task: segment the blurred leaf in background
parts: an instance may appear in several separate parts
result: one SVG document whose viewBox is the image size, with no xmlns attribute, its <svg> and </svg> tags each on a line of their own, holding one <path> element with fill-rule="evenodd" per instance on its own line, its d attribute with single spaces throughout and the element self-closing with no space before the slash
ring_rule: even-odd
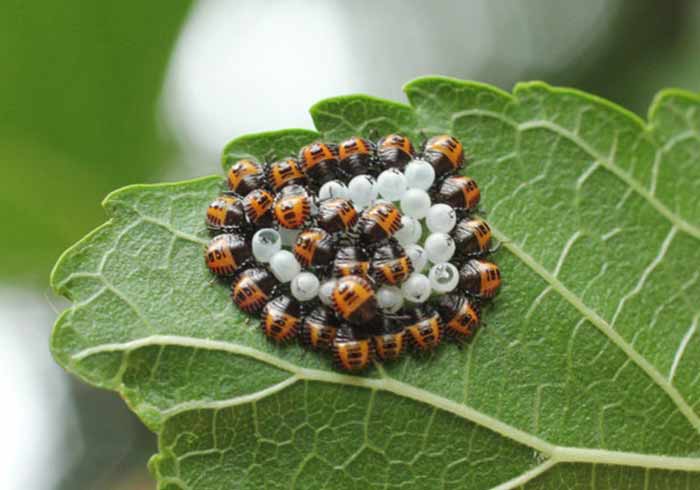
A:
<svg viewBox="0 0 700 490">
<path fill-rule="evenodd" d="M 45 290 L 49 268 L 65 248 L 105 219 L 99 203 L 107 193 L 126 184 L 200 175 L 215 172 L 222 143 L 240 133 L 288 125 L 284 117 L 299 117 L 311 124 L 304 108 L 326 95 L 360 91 L 397 99 L 401 82 L 422 74 L 437 73 L 490 82 L 509 90 L 515 80 L 542 79 L 554 84 L 576 86 L 643 112 L 658 89 L 667 85 L 700 90 L 700 3 L 684 0 L 598 0 L 581 5 L 550 0 L 488 2 L 484 0 L 351 2 L 311 0 L 299 2 L 199 1 L 188 18 L 191 2 L 183 0 L 104 2 L 72 0 L 36 3 L 6 0 L 0 4 L 0 169 L 0 285 L 29 286 L 28 295 L 39 296 Z M 150 487 L 130 482 L 144 473 L 146 457 L 154 451 L 154 436 L 130 415 L 119 398 L 73 382 L 71 396 L 75 403 L 80 435 L 66 433 L 66 447 L 84 447 L 83 456 L 64 477 L 61 489 Z M 361 54 L 363 62 L 352 66 L 354 76 L 337 76 L 338 69 L 297 86 L 278 84 L 281 58 L 295 68 L 318 51 L 323 59 L 344 59 L 337 46 Z M 177 131 L 177 141 L 159 124 L 161 92 L 166 78 L 177 81 L 179 75 L 191 90 L 181 95 L 188 100 L 166 112 L 169 129 L 188 124 L 215 136 L 211 148 L 187 137 L 192 131 Z M 412 53 L 377 67 L 371 60 L 394 48 Z M 25 354 L 31 363 L 48 362 L 47 346 L 41 345 Z M 179 48 L 202 63 L 179 63 L 173 48 L 177 39 Z M 31 328 L 50 327 L 25 322 L 8 326 L 20 334 Z M 307 22 L 281 45 L 276 34 Z M 64 427 L 63 414 L 49 413 L 57 426 Z M 191 117 L 191 106 L 201 108 L 202 120 Z M 217 30 L 204 20 L 221 17 Z M 51 470 L 58 475 L 67 470 L 56 467 Z M 322 13 L 334 22 L 320 22 Z M 215 51 L 219 40 L 224 52 Z M 280 113 L 281 101 L 288 103 Z"/>
<path fill-rule="evenodd" d="M 0 246 L 0 280 L 45 284 L 49 269 L 61 251 L 102 220 L 103 212 L 99 203 L 108 192 L 125 184 L 153 180 L 162 173 L 168 154 L 167 137 L 159 132 L 155 109 L 170 51 L 190 5 L 188 0 L 145 2 L 130 0 L 119 2 L 94 2 L 87 0 L 72 0 L 57 2 L 29 2 L 18 0 L 5 0 L 0 11 L 0 158 L 4 175 L 0 182 L 0 218 L 4 237 Z"/>
<path fill-rule="evenodd" d="M 105 219 L 100 202 L 112 189 L 131 183 L 161 180 L 174 154 L 172 142 L 159 125 L 157 106 L 170 53 L 191 4 L 190 0 L 99 2 L 84 0 L 40 2 L 5 0 L 0 6 L 0 167 L 3 173 L 0 184 L 0 284 L 46 289 L 49 270 L 61 251 Z M 108 488 L 127 478 L 133 467 L 142 475 L 146 456 L 153 452 L 153 437 L 130 415 L 120 400 L 71 382 L 79 433 L 66 427 L 65 413 L 46 413 L 46 418 L 65 431 L 65 456 L 78 452 L 74 468 L 51 467 L 52 480 L 63 480 L 57 489 Z M 44 327 L 48 336 L 49 322 L 39 326 L 26 316 L 23 324 L 1 325 L 21 335 Z M 44 342 L 25 351 L 35 365 L 47 365 L 48 347 Z M 37 307 L 34 303 L 15 306 L 27 308 Z M 18 293 L 14 298 L 32 297 Z M 23 473 L 17 467 L 9 472 Z"/>
</svg>

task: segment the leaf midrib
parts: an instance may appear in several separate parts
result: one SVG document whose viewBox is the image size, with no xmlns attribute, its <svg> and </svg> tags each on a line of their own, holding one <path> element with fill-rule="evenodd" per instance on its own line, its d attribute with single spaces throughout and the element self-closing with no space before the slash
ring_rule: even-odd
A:
<svg viewBox="0 0 700 490">
<path fill-rule="evenodd" d="M 561 446 L 555 445 L 465 405 L 389 377 L 380 369 L 381 378 L 370 378 L 344 375 L 335 372 L 300 367 L 266 352 L 232 342 L 173 335 L 155 335 L 122 343 L 110 343 L 85 349 L 71 356 L 71 363 L 78 362 L 93 355 L 108 352 L 130 352 L 137 349 L 152 346 L 173 346 L 225 352 L 250 358 L 288 372 L 293 375 L 281 382 L 254 393 L 238 396 L 230 399 L 207 402 L 188 402 L 181 404 L 182 410 L 168 409 L 169 417 L 185 410 L 207 409 L 218 410 L 256 401 L 275 394 L 301 381 L 311 381 L 347 385 L 391 393 L 401 397 L 424 403 L 474 423 L 539 452 L 553 464 L 566 463 L 606 464 L 670 470 L 695 471 L 700 472 L 700 458 L 642 454 L 631 452 Z"/>
</svg>

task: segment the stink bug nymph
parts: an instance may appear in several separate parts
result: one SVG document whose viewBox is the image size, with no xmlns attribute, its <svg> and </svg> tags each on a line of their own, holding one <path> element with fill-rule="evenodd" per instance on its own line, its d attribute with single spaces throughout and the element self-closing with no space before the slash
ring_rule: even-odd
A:
<svg viewBox="0 0 700 490">
<path fill-rule="evenodd" d="M 335 365 L 344 371 L 355 372 L 366 369 L 371 363 L 373 356 L 373 345 L 368 335 L 357 332 L 347 326 L 339 329 L 333 342 L 332 347 Z"/>
<path fill-rule="evenodd" d="M 246 159 L 238 161 L 232 165 L 227 174 L 227 184 L 230 190 L 244 196 L 253 190 L 264 186 L 265 181 L 263 168 L 258 162 Z"/>
<path fill-rule="evenodd" d="M 349 177 L 365 174 L 369 172 L 374 164 L 376 146 L 370 141 L 356 136 L 348 139 L 340 143 L 338 147 L 339 167 L 341 171 Z"/>
<path fill-rule="evenodd" d="M 472 178 L 465 176 L 452 176 L 445 179 L 440 187 L 436 197 L 437 202 L 448 204 L 454 208 L 460 210 L 470 211 L 476 208 L 480 200 L 480 191 L 476 183 Z"/>
<path fill-rule="evenodd" d="M 412 273 L 414 269 L 402 246 L 396 240 L 391 240 L 376 249 L 373 255 L 371 266 L 374 279 L 378 282 L 396 285 L 402 282 Z"/>
<path fill-rule="evenodd" d="M 306 178 L 297 160 L 290 158 L 270 163 L 267 170 L 268 179 L 273 190 L 278 191 L 288 185 L 293 184 L 304 185 L 306 182 Z"/>
<path fill-rule="evenodd" d="M 471 259 L 464 264 L 460 270 L 460 279 L 459 286 L 469 294 L 477 297 L 486 298 L 491 298 L 496 295 L 501 283 L 501 275 L 498 266 L 494 263 L 485 260 L 477 259 Z"/>
<path fill-rule="evenodd" d="M 438 177 L 453 173 L 459 170 L 464 165 L 464 152 L 463 147 L 460 141 L 453 137 L 448 135 L 439 135 L 431 138 L 426 142 L 422 158 L 433 166 Z"/>
<path fill-rule="evenodd" d="M 484 220 L 479 219 L 464 218 L 456 226 L 452 232 L 452 236 L 455 242 L 456 252 L 459 256 L 465 257 L 474 256 L 482 256 L 490 252 L 492 233 L 490 227 Z"/>
<path fill-rule="evenodd" d="M 480 322 L 478 310 L 465 296 L 457 294 L 452 294 L 441 297 L 438 308 L 445 330 L 446 335 L 460 343 L 471 338 L 478 327 Z"/>
<path fill-rule="evenodd" d="M 403 169 L 409 161 L 415 157 L 415 150 L 410 140 L 404 136 L 396 134 L 391 134 L 379 140 L 377 144 L 377 154 L 380 164 L 382 170 L 393 168 Z"/>
<path fill-rule="evenodd" d="M 394 235 L 401 227 L 401 219 L 402 215 L 394 205 L 388 202 L 380 202 L 363 212 L 358 223 L 358 230 L 362 238 L 371 242 L 381 241 Z"/>
<path fill-rule="evenodd" d="M 344 319 L 353 324 L 360 325 L 368 325 L 377 313 L 377 302 L 374 290 L 369 282 L 364 278 L 357 276 L 345 276 L 338 280 L 332 292 L 332 300 L 335 311 Z"/>
<path fill-rule="evenodd" d="M 343 198 L 331 198 L 321 202 L 318 209 L 317 221 L 319 226 L 330 233 L 343 232 L 347 232 L 353 229 L 358 220 L 358 213 L 350 201 Z"/>
<path fill-rule="evenodd" d="M 301 309 L 298 303 L 287 295 L 280 295 L 271 301 L 267 302 L 263 308 L 261 315 L 261 327 L 265 335 L 270 339 L 278 343 L 285 343 L 295 338 L 301 325 Z"/>
<path fill-rule="evenodd" d="M 244 229 L 246 225 L 246 216 L 242 198 L 234 193 L 224 193 L 208 205 L 206 216 L 206 224 L 209 230 L 214 233 L 238 231 Z"/>
<path fill-rule="evenodd" d="M 281 189 L 280 193 L 276 197 L 273 206 L 274 214 L 276 222 L 282 227 L 288 229 L 297 229 L 302 227 L 309 219 L 311 215 L 311 199 L 306 190 L 302 187 L 298 185 L 290 185 Z"/>
<path fill-rule="evenodd" d="M 384 361 L 395 360 L 399 358 L 405 350 L 406 344 L 406 333 L 400 319 L 391 317 L 384 317 L 377 329 L 372 335 L 372 339 L 374 343 L 375 351 L 378 358 Z"/>
<path fill-rule="evenodd" d="M 356 276 L 367 277 L 369 272 L 370 264 L 369 258 L 362 248 L 352 245 L 349 245 L 339 248 L 333 262 L 333 273 L 336 277 L 351 276 Z"/>
<path fill-rule="evenodd" d="M 269 300 L 273 294 L 278 284 L 273 275 L 264 268 L 252 268 L 244 271 L 236 278 L 232 284 L 232 298 L 235 304 L 243 311 L 250 314 L 255 314 L 259 312 Z"/>
<path fill-rule="evenodd" d="M 296 258 L 302 266 L 306 268 L 328 267 L 334 255 L 334 241 L 332 236 L 324 230 L 320 228 L 311 228 L 303 231 L 299 234 L 294 245 L 293 252 Z"/>
<path fill-rule="evenodd" d="M 337 178 L 338 170 L 338 162 L 335 145 L 321 143 L 312 143 L 304 147 L 300 150 L 298 159 L 302 170 L 309 180 L 319 185 Z"/>
<path fill-rule="evenodd" d="M 306 316 L 302 325 L 301 338 L 303 344 L 313 350 L 330 350 L 334 341 L 338 327 L 338 320 L 334 312 L 329 308 L 323 305 L 319 305 Z"/>
<path fill-rule="evenodd" d="M 208 245 L 205 251 L 205 262 L 210 271 L 221 277 L 234 275 L 238 269 L 251 260 L 252 255 L 250 246 L 242 236 L 235 234 L 222 234 L 213 238 Z"/>
<path fill-rule="evenodd" d="M 428 351 L 432 350 L 439 345 L 442 339 L 442 323 L 439 314 L 432 308 L 426 305 L 416 305 L 412 312 L 411 318 L 405 328 L 406 332 L 411 344 L 415 350 L 422 351 Z"/>
<path fill-rule="evenodd" d="M 274 201 L 274 195 L 263 189 L 257 189 L 248 193 L 243 200 L 244 209 L 249 222 L 257 228 L 267 227 L 271 225 L 273 220 L 272 213 L 272 209 Z"/>
</svg>

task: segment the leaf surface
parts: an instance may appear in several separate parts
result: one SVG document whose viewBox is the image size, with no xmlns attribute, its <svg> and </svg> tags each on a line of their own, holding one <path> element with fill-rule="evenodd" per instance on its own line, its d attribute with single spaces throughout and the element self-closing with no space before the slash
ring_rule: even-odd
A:
<svg viewBox="0 0 700 490">
<path fill-rule="evenodd" d="M 409 357 L 357 377 L 333 372 L 328 361 L 298 347 L 276 348 L 268 343 L 254 324 L 232 306 L 227 288 L 211 281 L 201 258 L 207 236 L 202 217 L 207 204 L 222 187 L 221 176 L 178 183 L 124 188 L 104 200 L 109 221 L 66 252 L 55 267 L 51 285 L 76 303 L 59 318 L 52 337 L 52 351 L 60 364 L 93 385 L 118 391 L 141 419 L 158 434 L 160 451 L 149 464 L 162 490 L 237 488 L 461 488 L 477 489 L 646 488 L 650 490 L 700 487 L 700 342 L 698 335 L 700 284 L 700 97 L 689 93 L 668 90 L 656 97 L 647 122 L 606 101 L 573 90 L 553 88 L 541 83 L 520 84 L 511 95 L 486 85 L 437 77 L 416 79 L 405 87 L 410 106 L 359 95 L 319 101 L 310 111 L 318 131 L 292 130 L 250 135 L 232 141 L 224 150 L 223 165 L 241 157 L 280 158 L 316 139 L 403 132 L 416 138 L 444 131 L 460 137 L 472 158 L 466 172 L 478 180 L 487 217 L 503 247 L 495 254 L 506 281 L 495 303 L 483 312 L 487 325 L 466 349 L 448 345 L 430 358 Z"/>
</svg>

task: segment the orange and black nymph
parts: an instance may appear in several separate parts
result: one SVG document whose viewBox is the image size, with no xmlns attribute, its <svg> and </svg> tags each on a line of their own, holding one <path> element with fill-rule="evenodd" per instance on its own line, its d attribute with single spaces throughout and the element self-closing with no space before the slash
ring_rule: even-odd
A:
<svg viewBox="0 0 700 490">
<path fill-rule="evenodd" d="M 272 189 L 276 192 L 288 185 L 295 184 L 304 185 L 307 180 L 297 160 L 293 158 L 276 161 L 268 165 L 267 172 L 268 180 Z"/>
<path fill-rule="evenodd" d="M 491 298 L 495 296 L 501 284 L 501 277 L 500 270 L 496 264 L 482 259 L 470 259 L 461 268 L 459 272 L 460 278 L 459 287 L 467 293 L 473 296 L 483 298 Z"/>
<path fill-rule="evenodd" d="M 320 185 L 328 181 L 336 179 L 338 176 L 339 164 L 337 154 L 337 149 L 334 145 L 318 142 L 304 146 L 300 151 L 298 158 L 302 170 L 308 179 L 317 185 Z"/>
<path fill-rule="evenodd" d="M 442 296 L 439 302 L 438 310 L 442 320 L 446 336 L 458 342 L 462 342 L 471 338 L 474 334 L 480 323 L 479 313 L 477 307 L 469 301 L 468 297 L 458 294 L 449 294 Z"/>
<path fill-rule="evenodd" d="M 482 256 L 488 254 L 490 250 L 492 234 L 490 227 L 484 220 L 480 219 L 464 218 L 456 225 L 451 234 L 455 242 L 456 250 L 456 254 L 463 257 L 478 256 Z"/>
<path fill-rule="evenodd" d="M 448 204 L 457 210 L 470 211 L 476 208 L 480 200 L 480 191 L 475 180 L 470 177 L 464 176 L 452 176 L 445 179 L 438 190 L 436 197 L 436 202 Z"/>
<path fill-rule="evenodd" d="M 323 305 L 319 305 L 305 317 L 302 325 L 300 337 L 302 344 L 313 350 L 331 350 L 334 339 L 339 325 L 337 317 L 331 309 Z"/>
<path fill-rule="evenodd" d="M 266 336 L 271 340 L 277 343 L 285 343 L 295 338 L 299 332 L 302 322 L 301 307 L 295 300 L 285 295 L 280 295 L 265 304 L 262 310 L 261 317 L 261 328 Z"/>
<path fill-rule="evenodd" d="M 274 200 L 274 196 L 269 192 L 263 189 L 255 189 L 247 194 L 243 200 L 244 209 L 249 223 L 257 228 L 266 227 L 271 225 L 273 221 L 272 211 Z"/>
<path fill-rule="evenodd" d="M 258 267 L 245 270 L 237 277 L 232 284 L 231 296 L 238 308 L 247 313 L 252 314 L 257 314 L 265 305 L 268 302 L 278 286 L 277 282 L 273 275 L 266 269 Z"/>
<path fill-rule="evenodd" d="M 346 232 L 351 231 L 358 222 L 358 213 L 351 201 L 343 198 L 333 198 L 324 200 L 320 203 L 318 211 L 317 220 L 318 225 L 329 233 Z"/>
<path fill-rule="evenodd" d="M 205 262 L 210 271 L 216 275 L 221 277 L 232 276 L 243 266 L 253 259 L 250 247 L 244 237 L 236 234 L 222 234 L 213 238 L 208 245 L 205 251 Z"/>
<path fill-rule="evenodd" d="M 246 159 L 238 161 L 231 166 L 227 174 L 227 185 L 230 190 L 244 196 L 254 189 L 262 188 L 265 183 L 265 174 L 262 166 L 258 163 L 252 160 Z"/>
<path fill-rule="evenodd" d="M 369 173 L 373 168 L 375 164 L 376 146 L 373 142 L 360 137 L 354 136 L 342 142 L 338 146 L 339 167 L 342 173 L 351 178 L 358 175 Z"/>
<path fill-rule="evenodd" d="M 347 245 L 339 248 L 333 262 L 333 275 L 337 277 L 350 276 L 355 276 L 368 277 L 370 266 L 370 260 L 363 248 L 353 245 Z"/>
<path fill-rule="evenodd" d="M 294 255 L 299 263 L 306 268 L 327 268 L 333 259 L 335 250 L 333 237 L 327 232 L 320 228 L 310 228 L 302 231 L 298 236 L 293 248 Z"/>
<path fill-rule="evenodd" d="M 208 229 L 213 233 L 230 232 L 244 230 L 247 224 L 245 211 L 242 198 L 233 192 L 225 192 L 209 204 L 206 214 L 206 224 Z"/>
<path fill-rule="evenodd" d="M 401 227 L 401 220 L 402 216 L 396 206 L 388 202 L 381 202 L 364 211 L 361 216 L 358 223 L 357 230 L 362 238 L 371 242 L 376 242 L 381 241 L 394 235 Z"/>
<path fill-rule="evenodd" d="M 405 326 L 405 330 L 411 346 L 418 351 L 429 351 L 434 349 L 441 343 L 442 337 L 442 323 L 440 315 L 431 307 L 427 305 L 417 305 L 411 313 L 411 317 Z"/>
<path fill-rule="evenodd" d="M 369 336 L 347 327 L 341 327 L 338 331 L 332 345 L 332 349 L 335 366 L 343 370 L 350 372 L 356 372 L 366 369 L 372 361 L 374 354 L 373 344 Z"/>
<path fill-rule="evenodd" d="M 338 279 L 331 296 L 334 309 L 342 318 L 353 324 L 360 325 L 367 325 L 373 320 L 377 313 L 377 302 L 374 290 L 369 281 L 359 276 L 346 276 Z"/>
<path fill-rule="evenodd" d="M 396 240 L 392 239 L 378 247 L 374 252 L 371 264 L 373 278 L 379 283 L 384 283 L 392 285 L 396 285 L 402 282 L 413 272 L 414 268 L 403 248 Z"/>
<path fill-rule="evenodd" d="M 376 356 L 383 361 L 395 360 L 401 357 L 406 348 L 406 333 L 403 325 L 401 319 L 389 316 L 385 316 L 376 331 L 372 333 L 372 338 L 374 345 Z"/>
<path fill-rule="evenodd" d="M 464 164 L 464 151 L 462 143 L 454 137 L 449 135 L 440 135 L 430 138 L 426 143 L 421 158 L 431 164 L 435 168 L 435 173 L 438 178 L 458 171 Z"/>
<path fill-rule="evenodd" d="M 288 229 L 298 229 L 303 227 L 307 222 L 311 215 L 311 198 L 305 189 L 299 185 L 294 184 L 282 188 L 280 192 L 276 197 L 273 206 L 275 221 L 282 227 Z"/>
<path fill-rule="evenodd" d="M 396 168 L 403 170 L 407 163 L 415 157 L 415 150 L 409 138 L 398 134 L 390 134 L 379 140 L 377 144 L 377 155 L 381 170 L 385 170 L 389 168 Z"/>
</svg>

